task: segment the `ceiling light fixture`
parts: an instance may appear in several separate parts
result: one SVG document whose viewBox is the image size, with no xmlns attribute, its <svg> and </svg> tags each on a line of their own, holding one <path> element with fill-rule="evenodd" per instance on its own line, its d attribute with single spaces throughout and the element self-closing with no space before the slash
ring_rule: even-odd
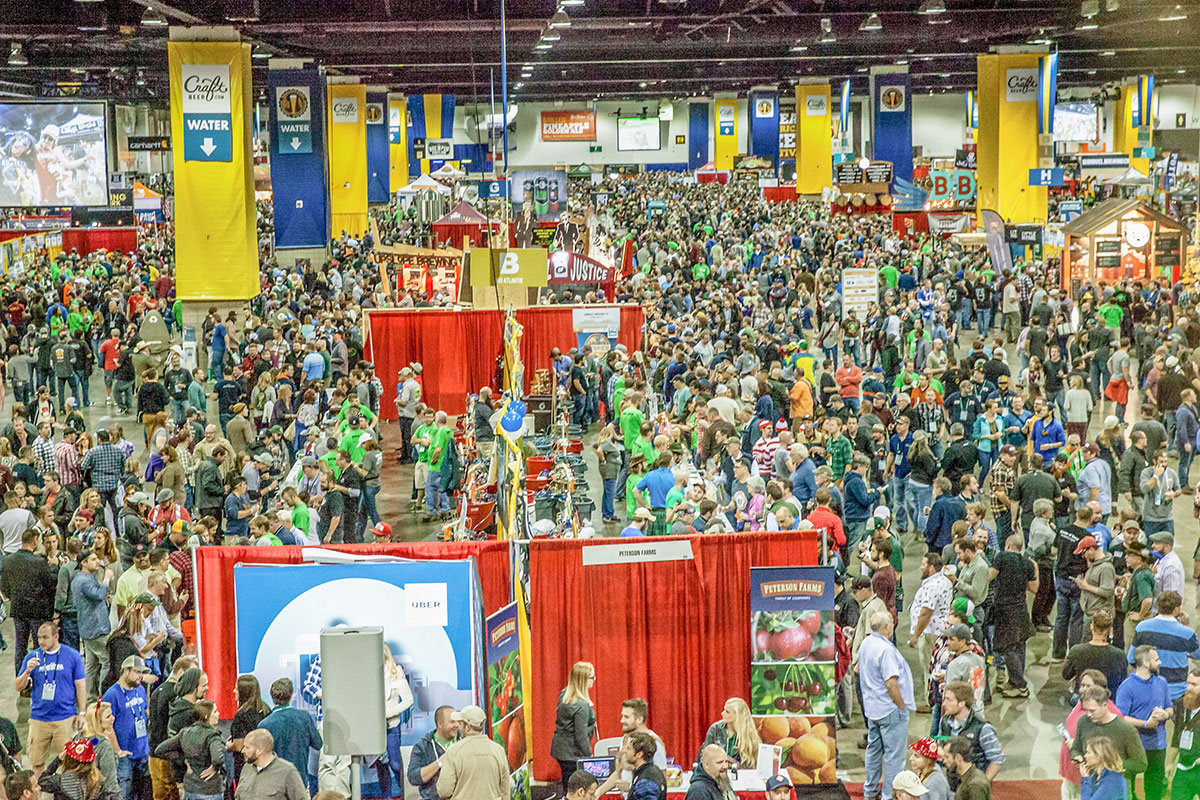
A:
<svg viewBox="0 0 1200 800">
<path fill-rule="evenodd" d="M 1083 22 L 1076 26 L 1075 30 L 1080 31 L 1093 30 L 1098 29 L 1099 25 L 1093 22 Z"/>
<path fill-rule="evenodd" d="M 164 14 L 153 6 L 147 6 L 144 11 L 141 17 L 140 24 L 145 27 L 167 27 L 168 21 Z"/>
<path fill-rule="evenodd" d="M 535 46 L 535 50 L 543 50 L 543 51 L 552 49 L 554 43 L 547 41 L 539 41 Z"/>
<path fill-rule="evenodd" d="M 571 26 L 571 21 L 564 9 L 560 8 L 550 17 L 549 26 L 552 28 L 563 28 Z"/>
<path fill-rule="evenodd" d="M 26 66 L 29 62 L 23 50 L 23 45 L 19 42 L 12 42 L 8 62 L 9 66 Z"/>
<path fill-rule="evenodd" d="M 925 15 L 932 15 L 945 13 L 947 9 L 943 0 L 923 0 L 918 9 L 918 13 Z"/>
<path fill-rule="evenodd" d="M 790 51 L 793 52 L 803 52 L 808 50 L 808 45 L 803 43 L 799 39 L 791 46 Z"/>
<path fill-rule="evenodd" d="M 1086 18 L 1090 18 L 1099 14 L 1100 5 L 1099 0 L 1082 0 L 1081 5 L 1081 15 Z"/>
<path fill-rule="evenodd" d="M 545 41 L 552 42 L 561 41 L 561 33 L 554 28 L 548 27 L 543 33 L 541 38 Z"/>
<path fill-rule="evenodd" d="M 825 44 L 837 42 L 832 30 L 831 18 L 821 18 L 820 24 L 822 33 L 818 40 L 820 43 Z"/>
<path fill-rule="evenodd" d="M 882 23 L 877 13 L 871 13 L 861 24 L 859 30 L 862 31 L 879 31 L 883 29 Z"/>
<path fill-rule="evenodd" d="M 1108 57 L 1115 56 L 1116 52 L 1112 50 L 1105 50 L 1107 51 L 1102 51 L 1099 55 Z"/>
<path fill-rule="evenodd" d="M 580 7 L 585 5 L 585 0 L 560 0 L 559 4 L 561 8 L 562 7 Z"/>
<path fill-rule="evenodd" d="M 1177 4 L 1172 11 L 1168 12 L 1162 16 L 1158 17 L 1158 21 L 1163 22 L 1187 20 L 1188 16 L 1182 9 L 1181 5 Z"/>
<path fill-rule="evenodd" d="M 272 57 L 272 54 L 268 52 L 260 50 L 252 53 L 252 58 L 259 59 L 267 59 Z"/>
</svg>

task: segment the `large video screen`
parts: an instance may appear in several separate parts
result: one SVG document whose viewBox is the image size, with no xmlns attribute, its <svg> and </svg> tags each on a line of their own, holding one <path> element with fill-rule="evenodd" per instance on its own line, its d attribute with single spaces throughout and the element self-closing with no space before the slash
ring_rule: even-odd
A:
<svg viewBox="0 0 1200 800">
<path fill-rule="evenodd" d="M 105 103 L 0 103 L 0 206 L 108 206 Z"/>
<path fill-rule="evenodd" d="M 1096 104 L 1088 103 L 1057 103 L 1054 110 L 1054 140 L 1064 142 L 1093 142 L 1099 139 L 1099 122 Z"/>
<path fill-rule="evenodd" d="M 656 151 L 661 148 L 660 133 L 661 133 L 660 120 L 656 117 L 622 117 L 617 119 L 617 147 L 619 151 Z"/>
</svg>

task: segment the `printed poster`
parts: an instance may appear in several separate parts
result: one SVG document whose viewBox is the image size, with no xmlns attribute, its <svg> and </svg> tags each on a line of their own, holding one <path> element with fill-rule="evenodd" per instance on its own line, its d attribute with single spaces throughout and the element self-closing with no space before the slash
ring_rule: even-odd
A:
<svg viewBox="0 0 1200 800">
<path fill-rule="evenodd" d="M 485 619 L 487 666 L 488 717 L 491 722 L 491 737 L 506 750 L 510 769 L 512 787 L 511 800 L 527 800 L 530 796 L 529 769 L 526 746 L 518 628 L 518 606 L 514 601 Z"/>
<path fill-rule="evenodd" d="M 772 567 L 751 569 L 751 686 L 750 709 L 763 744 L 780 747 L 779 764 L 798 786 L 836 783 L 836 757 L 835 724 L 836 702 L 833 567 Z"/>
</svg>

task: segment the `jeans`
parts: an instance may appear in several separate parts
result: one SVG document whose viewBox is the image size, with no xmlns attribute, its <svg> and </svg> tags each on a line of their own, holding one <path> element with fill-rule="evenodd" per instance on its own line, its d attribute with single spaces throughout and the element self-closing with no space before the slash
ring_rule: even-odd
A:
<svg viewBox="0 0 1200 800">
<path fill-rule="evenodd" d="M 915 503 L 908 476 L 902 478 L 892 477 L 889 482 L 890 487 L 893 517 L 896 523 L 898 532 L 902 534 L 910 530 L 910 519 L 915 530 L 916 522 Z"/>
<path fill-rule="evenodd" d="M 148 757 L 134 758 L 130 756 L 126 756 L 118 758 L 117 769 L 117 774 L 120 791 L 121 800 L 150 800 L 152 796 L 149 774 L 149 762 Z"/>
<path fill-rule="evenodd" d="M 405 780 L 403 758 L 401 750 L 401 725 L 398 724 L 388 729 L 386 740 L 387 745 L 386 760 L 380 759 L 376 764 L 376 768 L 381 798 L 393 798 L 392 787 L 398 788 L 398 796 L 402 798 L 404 794 Z"/>
<path fill-rule="evenodd" d="M 602 495 L 601 504 L 602 518 L 605 520 L 615 519 L 614 501 L 616 492 L 617 478 L 606 478 L 602 480 Z"/>
<path fill-rule="evenodd" d="M 585 419 L 587 404 L 587 396 L 585 392 L 572 397 L 572 410 L 571 417 L 573 423 L 582 426 L 586 425 Z"/>
<path fill-rule="evenodd" d="M 89 381 L 89 377 L 83 370 L 75 370 L 75 377 L 78 394 L 77 399 L 81 407 L 86 407 L 90 406 Z"/>
<path fill-rule="evenodd" d="M 862 366 L 861 354 L 861 342 L 857 339 L 851 339 L 849 340 L 844 340 L 843 345 L 846 351 L 851 354 L 852 357 L 855 364 Z"/>
<path fill-rule="evenodd" d="M 186 420 L 186 412 L 188 405 L 187 400 L 178 400 L 172 399 L 169 403 L 169 412 L 177 427 L 183 425 Z"/>
<path fill-rule="evenodd" d="M 1195 453 L 1195 448 L 1193 444 L 1190 450 L 1186 448 L 1179 451 L 1179 456 L 1178 475 L 1181 486 L 1186 486 L 1190 484 L 1190 469 Z"/>
<path fill-rule="evenodd" d="M 114 388 L 114 399 L 119 409 L 123 412 L 128 412 L 132 406 L 133 400 L 133 381 L 116 380 Z"/>
<path fill-rule="evenodd" d="M 109 530 L 115 531 L 119 510 L 116 499 L 118 489 L 114 488 L 109 490 L 97 490 L 100 496 L 103 504 L 111 514 L 111 521 L 108 522 Z M 221 513 L 217 516 L 223 516 Z"/>
<path fill-rule="evenodd" d="M 1093 396 L 1093 400 L 1098 401 L 1110 377 L 1106 363 L 1093 359 L 1090 366 L 1090 371 L 1091 391 Z M 1170 432 L 1168 432 L 1168 441 L 1171 441 Z"/>
<path fill-rule="evenodd" d="M 359 512 L 360 523 L 364 528 L 368 525 L 374 525 L 382 520 L 376 506 L 376 499 L 381 487 L 377 485 L 364 484 L 363 490 L 360 497 Z"/>
<path fill-rule="evenodd" d="M 1169 450 L 1173 450 L 1176 430 L 1176 409 L 1163 409 L 1163 423 L 1167 433 L 1166 443 Z"/>
<path fill-rule="evenodd" d="M 100 698 L 100 689 L 108 671 L 108 662 L 106 646 L 108 634 L 82 641 L 81 655 L 84 661 L 88 701 L 93 702 Z"/>
<path fill-rule="evenodd" d="M 1024 676 L 1026 656 L 1026 642 L 1021 642 L 1002 652 L 1003 659 L 1007 669 L 1009 684 L 1018 689 L 1026 688 L 1027 684 Z"/>
<path fill-rule="evenodd" d="M 1002 548 L 1007 539 L 1013 532 L 1011 512 L 1006 511 L 994 517 L 996 525 L 997 541 Z"/>
<path fill-rule="evenodd" d="M 31 639 L 35 640 L 35 647 L 38 627 L 47 620 L 26 618 L 14 615 L 13 618 L 15 637 L 14 657 L 15 661 L 15 674 L 19 674 L 23 662 L 29 650 L 28 644 Z"/>
<path fill-rule="evenodd" d="M 971 312 L 971 308 L 959 308 L 956 313 L 957 325 L 959 331 L 968 331 L 970 327 Z"/>
<path fill-rule="evenodd" d="M 60 613 L 59 625 L 60 631 L 60 639 L 61 643 L 78 651 L 80 647 L 77 616 L 73 613 Z"/>
<path fill-rule="evenodd" d="M 978 458 L 980 466 L 980 470 L 978 480 L 980 485 L 983 485 L 989 472 L 993 462 L 993 453 L 990 451 L 978 451 Z"/>
<path fill-rule="evenodd" d="M 863 792 L 865 798 L 880 797 L 891 800 L 892 794 L 892 782 L 896 774 L 905 769 L 907 742 L 908 710 L 896 709 L 880 720 L 867 719 L 867 747 L 865 757 L 866 779 Z M 882 779 L 882 794 L 878 793 Z"/>
<path fill-rule="evenodd" d="M 831 361 L 836 366 L 838 363 L 838 349 L 836 346 L 831 348 L 822 348 L 825 358 Z"/>
<path fill-rule="evenodd" d="M 1080 603 L 1080 590 L 1072 581 L 1057 574 L 1054 578 L 1057 604 L 1057 612 L 1054 628 L 1051 654 L 1053 658 L 1065 658 L 1068 649 L 1081 641 L 1083 632 L 1083 615 Z"/>
<path fill-rule="evenodd" d="M 856 415 L 859 413 L 861 405 L 861 398 L 857 397 L 845 397 L 843 399 L 845 403 Z"/>
<path fill-rule="evenodd" d="M 428 514 L 449 513 L 450 509 L 449 498 L 442 487 L 442 476 L 440 472 L 436 472 L 431 469 L 426 480 L 425 493 L 425 500 Z"/>
<path fill-rule="evenodd" d="M 55 381 L 57 388 L 57 400 L 60 414 L 64 412 L 65 399 L 70 396 L 74 396 L 78 399 L 79 391 L 76 376 L 73 371 L 72 374 L 66 377 L 56 376 Z"/>
<path fill-rule="evenodd" d="M 590 424 L 599 421 L 599 388 L 589 388 L 586 394 L 586 408 L 585 412 L 586 418 L 586 424 Z"/>
<path fill-rule="evenodd" d="M 862 541 L 866 534 L 866 520 L 860 521 L 844 521 L 843 524 L 846 541 L 846 549 L 847 553 L 852 554 L 856 551 L 857 544 Z"/>
<path fill-rule="evenodd" d="M 912 504 L 915 510 L 914 523 L 914 529 L 918 532 L 923 534 L 926 528 L 928 516 L 925 509 L 932 505 L 932 486 L 919 484 L 911 481 L 907 481 L 907 491 L 912 500 Z"/>
<path fill-rule="evenodd" d="M 1147 537 L 1160 532 L 1167 532 L 1174 535 L 1174 524 L 1173 520 L 1149 520 L 1143 519 L 1143 530 Z"/>
<path fill-rule="evenodd" d="M 992 308 L 980 308 L 976 310 L 977 330 L 980 335 L 985 335 L 990 328 L 992 316 Z"/>
</svg>

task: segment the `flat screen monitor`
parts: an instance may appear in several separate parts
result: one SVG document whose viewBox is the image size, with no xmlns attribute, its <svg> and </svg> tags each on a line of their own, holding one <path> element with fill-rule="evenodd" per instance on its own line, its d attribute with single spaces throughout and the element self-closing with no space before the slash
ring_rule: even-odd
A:
<svg viewBox="0 0 1200 800">
<path fill-rule="evenodd" d="M 19 103 L 0 103 L 0 133 L 3 137 L 3 156 L 0 160 L 0 206 L 9 207 L 45 206 L 49 207 L 108 206 L 106 120 L 106 104 L 102 102 L 81 103 L 23 102 Z"/>
<path fill-rule="evenodd" d="M 1057 103 L 1054 112 L 1054 140 L 1062 142 L 1093 142 L 1099 139 L 1099 119 L 1096 105 L 1089 103 Z"/>
<path fill-rule="evenodd" d="M 617 119 L 617 147 L 619 151 L 658 151 L 661 147 L 660 137 L 661 133 L 660 120 L 656 117 L 623 117 Z"/>
</svg>

